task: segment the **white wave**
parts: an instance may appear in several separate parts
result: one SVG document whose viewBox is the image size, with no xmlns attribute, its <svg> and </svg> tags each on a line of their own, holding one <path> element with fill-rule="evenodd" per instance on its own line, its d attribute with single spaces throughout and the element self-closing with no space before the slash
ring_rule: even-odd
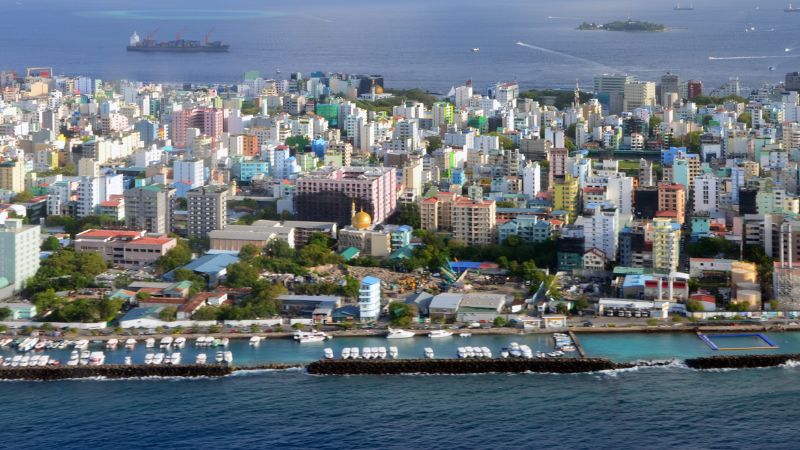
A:
<svg viewBox="0 0 800 450">
<path fill-rule="evenodd" d="M 791 359 L 782 364 L 777 367 L 786 368 L 796 368 L 800 367 L 800 361 Z"/>
<path fill-rule="evenodd" d="M 594 61 L 584 58 L 568 54 L 563 52 L 542 47 L 530 44 L 521 41 L 517 41 L 516 45 L 551 54 L 574 60 L 614 70 L 617 70 L 610 66 Z"/>
<path fill-rule="evenodd" d="M 300 372 L 306 369 L 302 367 L 288 367 L 290 368 L 276 369 L 265 368 L 261 369 L 238 369 L 233 371 L 229 376 L 249 376 L 268 373 L 283 372 Z"/>
<path fill-rule="evenodd" d="M 794 55 L 764 55 L 760 56 L 741 56 L 721 57 L 709 56 L 708 59 L 711 60 L 738 60 L 761 59 L 784 58 L 794 58 L 799 57 Z"/>
</svg>

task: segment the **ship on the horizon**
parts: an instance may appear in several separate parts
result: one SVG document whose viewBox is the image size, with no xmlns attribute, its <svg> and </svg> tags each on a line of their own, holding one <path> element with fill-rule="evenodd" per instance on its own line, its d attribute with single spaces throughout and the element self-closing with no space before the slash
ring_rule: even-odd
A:
<svg viewBox="0 0 800 450">
<path fill-rule="evenodd" d="M 126 51 L 151 52 L 187 52 L 191 53 L 198 52 L 227 52 L 230 46 L 219 41 L 209 41 L 210 31 L 205 37 L 204 41 L 182 39 L 179 32 L 175 40 L 158 42 L 153 38 L 154 32 L 141 39 L 135 31 L 130 38 Z"/>
<path fill-rule="evenodd" d="M 695 9 L 691 3 L 689 6 L 681 6 L 680 2 L 679 4 L 678 2 L 673 9 L 673 10 L 678 11 L 691 11 Z"/>
<path fill-rule="evenodd" d="M 784 12 L 800 12 L 800 8 L 797 8 L 792 5 L 790 2 L 784 10 Z"/>
</svg>

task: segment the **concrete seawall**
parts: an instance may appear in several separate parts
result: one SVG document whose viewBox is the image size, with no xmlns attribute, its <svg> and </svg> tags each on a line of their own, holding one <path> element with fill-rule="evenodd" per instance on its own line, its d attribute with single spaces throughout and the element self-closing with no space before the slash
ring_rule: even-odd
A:
<svg viewBox="0 0 800 450">
<path fill-rule="evenodd" d="M 231 374 L 234 368 L 223 365 L 105 365 L 101 366 L 74 366 L 52 367 L 26 367 L 0 368 L 0 379 L 11 380 L 40 380 L 44 381 L 65 379 L 101 377 L 117 379 L 123 378 L 162 377 L 219 377 Z"/>
<path fill-rule="evenodd" d="M 688 367 L 696 369 L 750 368 L 769 367 L 779 366 L 786 363 L 791 360 L 800 361 L 800 354 L 775 354 L 771 355 L 745 355 L 717 356 L 687 359 L 685 362 Z"/>
<path fill-rule="evenodd" d="M 618 364 L 604 358 L 561 358 L 515 359 L 432 359 L 400 360 L 324 360 L 313 362 L 307 366 L 308 373 L 320 375 L 403 374 L 467 374 L 490 373 L 522 373 L 527 372 L 550 373 L 581 373 L 632 367 L 630 364 Z"/>
</svg>

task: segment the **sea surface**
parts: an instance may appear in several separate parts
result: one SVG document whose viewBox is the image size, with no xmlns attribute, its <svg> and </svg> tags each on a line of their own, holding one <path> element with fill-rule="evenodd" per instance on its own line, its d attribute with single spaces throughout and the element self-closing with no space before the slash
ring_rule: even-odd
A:
<svg viewBox="0 0 800 450">
<path fill-rule="evenodd" d="M 420 87 L 444 94 L 451 86 L 471 79 L 480 90 L 498 81 L 517 80 L 524 87 L 573 87 L 577 78 L 583 86 L 590 86 L 592 75 L 605 72 L 628 72 L 644 79 L 657 79 L 666 71 L 680 74 L 685 79 L 702 78 L 706 88 L 718 86 L 730 77 L 740 77 L 745 86 L 757 87 L 766 82 L 780 82 L 786 72 L 800 69 L 800 13 L 783 13 L 784 1 L 693 0 L 695 11 L 673 11 L 673 1 L 605 0 L 563 0 L 556 2 L 540 0 L 406 0 L 398 2 L 357 0 L 306 0 L 299 2 L 264 0 L 221 1 L 199 0 L 115 0 L 3 0 L 0 18 L 0 68 L 22 71 L 29 66 L 52 66 L 57 73 L 83 74 L 104 79 L 124 78 L 148 81 L 197 82 L 233 82 L 242 79 L 245 70 L 256 69 L 267 77 L 286 77 L 292 70 L 307 73 L 313 70 L 384 74 L 388 87 Z M 211 39 L 220 39 L 232 46 L 228 54 L 147 54 L 126 52 L 125 47 L 133 31 L 162 40 L 174 39 L 176 35 L 200 40 L 213 28 Z M 672 30 L 662 33 L 587 32 L 574 29 L 583 21 L 605 22 L 629 18 L 666 24 Z"/>
<path fill-rule="evenodd" d="M 792 362 L 777 368 L 705 371 L 689 370 L 681 361 L 687 357 L 717 355 L 692 333 L 625 333 L 621 334 L 581 334 L 579 338 L 591 356 L 606 356 L 615 360 L 674 359 L 670 365 L 581 374 L 497 374 L 454 376 L 313 376 L 297 369 L 281 371 L 251 370 L 221 378 L 108 380 L 96 379 L 44 382 L 0 381 L 0 448 L 120 449 L 125 448 L 176 449 L 220 448 L 229 449 L 287 448 L 309 449 L 380 448 L 473 449 L 538 448 L 613 449 L 641 448 L 796 449 L 796 419 L 800 413 L 800 363 Z M 232 340 L 229 347 L 237 364 L 265 362 L 307 362 L 319 358 L 324 347 L 363 346 L 398 346 L 402 357 L 420 357 L 423 347 L 433 347 L 438 357 L 453 357 L 458 345 L 487 346 L 496 352 L 513 340 L 544 351 L 553 348 L 550 335 L 515 335 L 389 340 L 381 338 L 337 338 L 321 344 L 299 344 L 287 339 L 266 340 L 258 347 L 250 347 L 246 340 Z M 800 333 L 766 333 L 780 348 L 769 352 L 791 353 L 800 351 Z M 751 338 L 724 338 L 736 345 L 757 345 Z M 108 352 L 109 362 L 120 362 L 127 351 Z M 182 352 L 185 360 L 200 351 L 189 345 Z M 144 358 L 143 344 L 138 345 L 133 358 Z M 102 349 L 101 343 L 93 343 L 93 350 Z"/>
</svg>

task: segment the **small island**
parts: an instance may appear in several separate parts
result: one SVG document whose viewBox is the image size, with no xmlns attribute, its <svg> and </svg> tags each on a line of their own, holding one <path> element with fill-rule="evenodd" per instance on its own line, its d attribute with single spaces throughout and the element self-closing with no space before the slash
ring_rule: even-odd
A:
<svg viewBox="0 0 800 450">
<path fill-rule="evenodd" d="M 660 32 L 667 31 L 667 26 L 660 24 L 628 19 L 623 21 L 615 21 L 604 24 L 589 22 L 582 23 L 577 29 L 584 31 L 594 31 L 599 30 L 629 32 Z"/>
</svg>

